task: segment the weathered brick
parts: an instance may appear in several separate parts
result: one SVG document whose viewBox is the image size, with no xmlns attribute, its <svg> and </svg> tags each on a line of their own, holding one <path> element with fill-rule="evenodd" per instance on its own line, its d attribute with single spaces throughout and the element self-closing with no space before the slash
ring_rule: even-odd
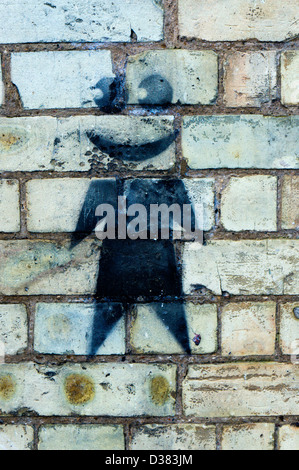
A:
<svg viewBox="0 0 299 470">
<path fill-rule="evenodd" d="M 268 423 L 259 423 L 255 424 L 250 424 L 230 426 L 224 426 L 222 442 L 222 450 L 228 451 L 232 450 L 236 451 L 247 450 L 270 451 L 274 450 L 274 434 L 275 428 L 274 424 Z"/>
<path fill-rule="evenodd" d="M 212 51 L 163 50 L 157 50 L 155 51 L 148 51 L 129 58 L 126 75 L 128 99 L 128 104 L 154 104 L 161 105 L 169 103 L 194 104 L 210 104 L 214 102 L 217 96 L 218 88 L 218 56 Z"/>
<path fill-rule="evenodd" d="M 281 312 L 280 333 L 280 346 L 282 350 L 283 354 L 299 355 L 299 302 L 295 303 L 290 303 L 282 304 L 280 308 Z"/>
<path fill-rule="evenodd" d="M 77 222 L 88 190 L 91 183 L 98 181 L 100 185 L 103 182 L 114 181 L 116 185 L 116 180 L 98 179 L 66 178 L 56 179 L 38 179 L 32 180 L 27 183 L 27 203 L 28 211 L 27 215 L 28 225 L 28 230 L 32 232 L 74 232 L 76 228 Z M 204 230 L 210 230 L 214 223 L 214 179 L 195 178 L 182 180 L 189 195 L 191 201 L 198 209 L 198 224 Z M 125 186 L 125 196 L 127 191 L 130 192 L 130 186 L 133 182 L 136 186 L 136 181 L 149 181 L 153 182 L 159 180 L 139 180 L 135 178 L 134 180 L 127 180 Z M 134 203 L 139 203 L 137 199 Z"/>
<path fill-rule="evenodd" d="M 287 51 L 283 53 L 281 57 L 281 83 L 282 103 L 286 105 L 299 105 L 299 50 L 293 51 Z"/>
<path fill-rule="evenodd" d="M 277 231 L 277 178 L 272 176 L 257 175 L 237 178 L 237 177 L 231 178 L 226 188 L 222 191 L 221 218 L 222 223 L 225 229 L 231 231 L 253 230 L 258 231 Z"/>
<path fill-rule="evenodd" d="M 34 348 L 37 352 L 44 354 L 66 354 L 89 355 L 91 350 L 92 342 L 93 322 L 96 311 L 100 311 L 101 304 L 81 304 L 39 303 L 36 308 L 35 323 Z M 97 351 L 97 355 L 116 354 L 125 354 L 125 323 L 123 317 L 116 325 L 107 338 L 102 346 Z M 103 304 L 102 308 L 112 310 L 112 304 Z"/>
<path fill-rule="evenodd" d="M 298 266 L 299 240 L 282 240 L 263 240 L 231 241 L 225 240 L 209 241 L 203 246 L 198 243 L 186 244 L 183 257 L 183 272 L 185 293 L 190 293 L 203 286 L 215 293 L 220 295 L 224 292 L 228 292 L 233 295 L 294 295 L 298 294 L 299 276 L 296 266 Z"/>
<path fill-rule="evenodd" d="M 0 343 L 2 342 L 4 346 L 4 351 L 5 355 L 11 355 L 23 352 L 27 346 L 27 338 L 28 334 L 27 332 L 28 326 L 26 309 L 24 305 L 20 304 L 0 304 Z"/>
<path fill-rule="evenodd" d="M 24 408 L 31 410 L 41 416 L 64 416 L 73 415 L 100 416 L 162 416 L 175 415 L 176 367 L 171 365 L 121 364 L 76 364 L 61 366 L 41 366 L 29 363 L 20 364 L 5 364 L 0 366 L 0 406 L 1 414 L 13 414 Z"/>
<path fill-rule="evenodd" d="M 290 364 L 280 363 L 246 363 L 238 364 L 231 364 L 209 365 L 203 366 L 195 365 L 189 367 L 188 374 L 183 384 L 183 401 L 184 411 L 187 416 L 208 417 L 212 418 L 217 417 L 244 416 L 259 416 L 296 415 L 299 411 L 298 386 L 298 366 Z"/>
<path fill-rule="evenodd" d="M 200 450 L 216 450 L 216 434 L 214 426 L 183 424 L 177 425 L 150 425 L 142 426 L 133 429 L 132 446 L 132 450 Z"/>
<path fill-rule="evenodd" d="M 0 425 L 0 450 L 11 451 L 21 451 L 30 450 L 33 448 L 34 432 L 32 426 L 22 425 Z"/>
<path fill-rule="evenodd" d="M 96 181 L 96 179 L 62 178 L 60 179 L 44 179 L 32 180 L 27 183 L 27 205 L 28 209 L 27 224 L 29 232 L 74 232 L 77 224 L 84 201 L 88 190 L 92 182 Z"/>
<path fill-rule="evenodd" d="M 17 180 L 1 180 L 0 183 L 0 232 L 18 232 L 20 229 L 20 203 L 19 188 L 19 184 Z M 0 137 L 1 140 L 1 134 Z"/>
<path fill-rule="evenodd" d="M 229 6 L 221 0 L 179 0 L 179 15 L 180 35 L 189 38 L 197 38 L 209 41 L 231 41 L 251 39 L 257 39 L 261 41 L 282 41 L 286 39 L 297 37 L 299 31 L 297 20 L 297 0 L 284 0 L 283 3 L 278 0 L 230 0 Z"/>
<path fill-rule="evenodd" d="M 132 30 L 136 33 L 138 41 L 160 41 L 163 37 L 163 8 L 160 0 L 129 0 L 125 2 L 121 0 L 102 0 L 98 1 L 90 0 L 80 0 L 75 3 L 71 0 L 56 0 L 51 3 L 42 3 L 37 0 L 23 0 L 20 4 L 19 0 L 7 0 L 0 3 L 0 15 L 4 26 L 0 33 L 0 43 L 24 43 L 47 42 L 120 42 L 131 41 Z"/>
<path fill-rule="evenodd" d="M 267 355 L 271 355 L 275 353 L 275 347 L 276 329 L 275 325 L 276 305 L 274 302 L 259 303 L 245 303 L 231 303 L 223 307 L 222 314 L 221 330 L 222 344 L 222 354 L 226 356 Z"/>
<path fill-rule="evenodd" d="M 166 323 L 164 328 L 162 325 L 163 319 L 161 312 L 165 311 L 165 315 L 167 318 L 167 312 L 171 311 L 173 318 L 175 314 L 176 304 L 157 304 L 139 305 L 135 307 L 135 311 L 134 320 L 131 329 L 131 343 L 136 352 L 141 353 L 184 354 L 183 348 L 177 341 L 171 333 Z M 188 336 L 192 354 L 199 354 L 212 353 L 217 350 L 217 307 L 214 305 L 196 305 L 189 303 L 185 305 L 186 319 L 188 326 Z M 201 334 L 202 341 L 198 346 L 192 341 L 196 334 Z M 159 310 L 159 317 L 155 314 Z"/>
<path fill-rule="evenodd" d="M 3 105 L 4 101 L 4 91 L 5 93 L 4 84 L 2 78 L 2 67 L 0 66 L 0 108 Z M 0 64 L 2 63 L 2 58 L 0 53 Z"/>
<path fill-rule="evenodd" d="M 42 451 L 53 450 L 73 450 L 78 451 L 115 450 L 124 450 L 124 440 L 123 427 L 115 425 L 111 426 L 105 425 L 88 425 L 81 424 L 77 425 L 50 425 L 42 426 L 39 431 L 39 443 L 38 450 Z"/>
<path fill-rule="evenodd" d="M 89 171 L 92 163 L 95 168 L 106 169 L 112 167 L 115 171 L 115 166 L 125 166 L 135 170 L 144 170 L 151 169 L 166 170 L 174 167 L 175 157 L 175 144 L 170 142 L 168 148 L 159 145 L 155 155 L 149 155 L 147 161 L 132 161 L 120 160 L 98 150 L 88 137 L 89 133 L 99 135 L 105 139 L 115 141 L 116 145 L 124 144 L 141 145 L 158 141 L 172 136 L 174 132 L 173 117 L 92 116 L 77 116 L 69 118 L 38 117 L 18 118 L 9 119 L 5 118 L 0 118 L 0 171 L 41 171 L 45 170 L 64 171 Z M 119 150 L 120 156 L 122 152 L 121 146 Z"/>
<path fill-rule="evenodd" d="M 293 175 L 286 175 L 283 177 L 282 194 L 282 229 L 299 229 L 299 213 L 298 209 L 299 205 L 299 176 Z"/>
<path fill-rule="evenodd" d="M 112 82 L 114 77 L 112 70 L 111 52 L 104 50 L 98 51 L 61 51 L 55 52 L 47 51 L 27 53 L 13 53 L 11 59 L 11 66 L 12 82 L 17 86 L 23 105 L 25 109 L 76 108 L 87 108 L 98 107 L 99 100 L 104 96 L 100 86 L 106 81 Z M 44 85 L 49 82 L 51 86 Z"/>
<path fill-rule="evenodd" d="M 224 90 L 225 88 L 224 98 L 225 104 L 230 107 L 259 107 L 264 103 L 271 102 L 277 98 L 277 60 L 275 51 L 264 51 L 262 52 L 237 52 L 228 54 L 224 66 Z"/>
<path fill-rule="evenodd" d="M 199 116 L 185 117 L 183 123 L 183 155 L 191 169 L 212 168 L 262 168 L 267 169 L 275 168 L 279 169 L 298 168 L 299 156 L 297 140 L 299 116 L 287 117 L 275 117 L 252 115 L 232 116 Z"/>
<path fill-rule="evenodd" d="M 282 426 L 279 430 L 278 448 L 282 451 L 298 451 L 299 447 L 299 429 L 298 425 L 290 425 L 288 426 Z"/>
<path fill-rule="evenodd" d="M 100 244 L 98 240 L 83 242 L 71 251 L 69 241 L 58 243 L 47 241 L 35 241 L 23 240 L 21 241 L 0 241 L 0 261 L 1 265 L 0 278 L 0 293 L 10 295 L 75 294 L 87 294 L 95 291 L 96 281 L 96 275 L 98 268 L 98 261 L 100 254 Z"/>
</svg>

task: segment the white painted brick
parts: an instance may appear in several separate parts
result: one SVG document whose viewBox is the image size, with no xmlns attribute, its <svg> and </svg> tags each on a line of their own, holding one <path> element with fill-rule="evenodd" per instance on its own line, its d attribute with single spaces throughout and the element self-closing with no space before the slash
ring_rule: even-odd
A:
<svg viewBox="0 0 299 470">
<path fill-rule="evenodd" d="M 27 334 L 28 325 L 26 309 L 24 305 L 12 304 L 0 304 L 0 341 L 4 346 L 4 351 L 5 355 L 11 355 L 23 352 L 27 346 L 27 340 L 28 332 Z"/>
<path fill-rule="evenodd" d="M 299 120 L 298 116 L 286 117 L 274 117 L 254 115 L 231 116 L 221 116 L 199 116 L 185 117 L 183 121 L 183 155 L 191 169 L 218 168 L 262 168 L 267 169 L 275 168 L 280 169 L 299 168 L 299 155 L 297 142 L 298 126 Z"/>
<path fill-rule="evenodd" d="M 299 230 L 299 213 L 298 209 L 299 205 L 299 175 L 283 175 L 282 194 L 282 229 L 292 229 Z"/>
<path fill-rule="evenodd" d="M 280 308 L 281 313 L 280 332 L 280 346 L 282 350 L 283 354 L 299 355 L 299 302 L 291 303 L 282 304 Z"/>
<path fill-rule="evenodd" d="M 282 53 L 281 60 L 281 83 L 282 103 L 286 105 L 299 105 L 299 50 L 293 51 L 287 51 Z"/>
<path fill-rule="evenodd" d="M 275 353 L 275 347 L 276 329 L 275 325 L 276 305 L 274 302 L 259 303 L 245 303 L 231 303 L 223 307 L 222 312 L 221 332 L 222 342 L 222 354 L 226 356 L 267 355 L 271 355 Z"/>
<path fill-rule="evenodd" d="M 68 450 L 80 451 L 113 450 L 124 450 L 124 439 L 123 428 L 122 426 L 94 425 L 88 425 L 81 424 L 77 425 L 48 425 L 40 427 L 39 436 L 39 443 L 38 450 L 42 451 L 53 450 L 65 451 Z"/>
<path fill-rule="evenodd" d="M 222 0 L 179 0 L 179 15 L 180 35 L 184 37 L 193 38 L 193 37 L 209 41 L 233 41 L 251 39 L 257 39 L 261 41 L 282 41 L 286 39 L 297 37 L 299 31 L 297 20 L 297 0 L 284 0 L 284 2 L 277 0 L 230 0 L 229 6 Z"/>
<path fill-rule="evenodd" d="M 218 56 L 212 51 L 163 50 L 158 50 L 154 51 L 149 51 L 130 57 L 128 63 L 126 77 L 128 100 L 128 104 L 165 104 L 169 103 L 194 104 L 210 104 L 216 100 L 218 89 Z"/>
<path fill-rule="evenodd" d="M 153 424 L 134 428 L 132 440 L 132 451 L 141 450 L 209 450 L 216 450 L 216 434 L 214 426 L 196 425 L 189 424 L 169 425 L 157 425 Z"/>
<path fill-rule="evenodd" d="M 134 145 L 140 145 L 159 140 L 172 135 L 174 131 L 173 118 L 169 116 L 159 117 L 99 116 L 77 116 L 69 118 L 39 117 L 17 118 L 0 118 L 0 171 L 41 171 L 45 170 L 64 171 L 88 171 L 91 167 L 91 160 L 98 169 L 107 169 L 111 166 L 128 167 L 134 170 L 145 170 L 150 169 L 167 170 L 173 167 L 175 162 L 175 147 L 174 143 L 157 155 L 145 161 L 137 162 L 118 160 L 96 149 L 88 137 L 89 132 L 99 135 L 105 139 L 113 139 L 118 144 L 130 142 Z"/>
<path fill-rule="evenodd" d="M 274 434 L 275 428 L 274 424 L 268 423 L 258 423 L 256 424 L 250 424 L 230 426 L 224 426 L 222 442 L 222 450 L 229 451 L 239 451 L 246 450 L 251 451 L 255 450 L 260 451 L 274 451 Z"/>
<path fill-rule="evenodd" d="M 278 444 L 279 450 L 284 451 L 298 451 L 299 449 L 299 429 L 298 425 L 291 425 L 289 426 L 282 426 L 279 430 L 279 437 Z"/>
<path fill-rule="evenodd" d="M 13 413 L 20 409 L 26 408 L 35 412 L 41 416 L 84 416 L 173 416 L 175 412 L 176 367 L 171 365 L 123 364 L 110 363 L 102 364 L 82 364 L 58 366 L 41 366 L 29 363 L 20 364 L 5 364 L 0 366 L 0 410 L 4 413 Z"/>
<path fill-rule="evenodd" d="M 277 231 L 277 178 L 273 176 L 256 175 L 245 177 L 235 177 L 231 178 L 226 188 L 222 191 L 221 220 L 223 225 L 226 230 L 233 231 L 252 230 L 259 231 Z"/>
<path fill-rule="evenodd" d="M 5 451 L 25 451 L 32 450 L 33 446 L 34 432 L 32 427 L 25 425 L 0 425 L 0 450 Z"/>
<path fill-rule="evenodd" d="M 25 109 L 77 108 L 87 108 L 98 107 L 96 100 L 102 98 L 103 94 L 98 88 L 98 84 L 102 79 L 114 77 L 112 70 L 111 52 L 104 50 L 98 51 L 47 51 L 27 53 L 13 53 L 11 59 L 11 67 L 12 81 L 17 87 Z"/>
<path fill-rule="evenodd" d="M 187 416 L 207 417 L 211 418 L 218 417 L 280 416 L 296 415 L 299 411 L 298 384 L 299 374 L 298 366 L 284 363 L 237 363 L 233 364 L 206 365 L 202 366 L 198 365 L 190 366 L 187 376 L 183 384 L 183 403 L 184 411 Z"/>
<path fill-rule="evenodd" d="M 32 180 L 27 183 L 27 196 L 28 220 L 27 224 L 29 232 L 75 232 L 80 213 L 88 190 L 91 184 L 95 179 L 64 178 L 58 179 L 44 179 Z"/>
<path fill-rule="evenodd" d="M 57 243 L 48 241 L 33 241 L 0 241 L 0 261 L 1 265 L 0 278 L 0 293 L 10 295 L 34 295 L 61 294 L 71 295 L 91 293 L 95 291 L 100 251 L 100 243 L 97 239 L 83 242 L 72 250 L 70 248 L 70 242 Z"/>
<path fill-rule="evenodd" d="M 39 303 L 36 308 L 35 323 L 34 348 L 38 353 L 47 354 L 64 354 L 89 355 L 91 350 L 92 342 L 93 320 L 96 312 L 96 308 L 94 304 L 83 304 Z M 97 355 L 116 354 L 125 354 L 125 322 L 123 317 L 115 326 L 101 347 L 97 351 Z M 104 308 L 109 306 L 103 304 Z M 110 309 L 114 308 L 109 304 Z"/>
<path fill-rule="evenodd" d="M 229 241 L 225 240 L 209 241 L 203 246 L 198 243 L 185 244 L 183 262 L 183 269 L 184 289 L 185 293 L 190 293 L 199 286 L 203 286 L 220 296 L 224 292 L 228 292 L 233 295 L 294 295 L 298 294 L 299 276 L 296 266 L 298 266 L 299 240 L 282 240 L 265 240 Z"/>
<path fill-rule="evenodd" d="M 271 102 L 277 98 L 277 55 L 275 51 L 264 51 L 262 52 L 235 52 L 227 55 L 224 66 L 224 100 L 226 105 L 230 107 L 259 107 L 264 103 Z"/>
<path fill-rule="evenodd" d="M 0 66 L 0 108 L 3 105 L 4 101 L 4 92 L 5 94 L 4 84 L 2 78 L 2 66 Z M 0 53 L 0 65 L 2 62 L 2 58 Z"/>
<path fill-rule="evenodd" d="M 139 353 L 180 354 L 184 354 L 183 348 L 172 335 L 167 326 L 163 327 L 163 320 L 159 319 L 153 303 L 148 305 L 135 306 L 135 316 L 131 330 L 131 343 L 135 350 Z M 188 325 L 188 336 L 192 354 L 206 354 L 215 352 L 217 349 L 217 307 L 214 305 L 196 305 L 189 303 L 185 305 L 186 320 Z M 202 340 L 198 346 L 191 340 L 200 333 Z M 166 312 L 168 308 L 172 308 L 176 304 L 162 304 Z"/>
<path fill-rule="evenodd" d="M 194 206 L 198 211 L 199 217 L 197 221 L 200 228 L 201 228 L 205 231 L 211 230 L 215 222 L 215 213 L 214 209 L 215 197 L 215 180 L 211 178 L 194 178 L 190 179 L 185 179 L 183 180 L 185 187 L 187 190 L 191 201 Z"/>
<path fill-rule="evenodd" d="M 0 232 L 18 232 L 20 229 L 20 203 L 19 188 L 19 184 L 17 180 L 1 180 L 0 183 Z M 0 141 L 1 139 L 1 132 L 0 134 Z"/>
<path fill-rule="evenodd" d="M 0 6 L 0 16 L 4 26 L 0 33 L 0 43 L 66 42 L 120 42 L 131 41 L 131 29 L 135 32 L 139 41 L 160 41 L 163 37 L 163 9 L 160 0 L 101 0 L 97 1 L 93 0 L 56 0 L 47 3 L 36 0 L 3 0 Z"/>
</svg>

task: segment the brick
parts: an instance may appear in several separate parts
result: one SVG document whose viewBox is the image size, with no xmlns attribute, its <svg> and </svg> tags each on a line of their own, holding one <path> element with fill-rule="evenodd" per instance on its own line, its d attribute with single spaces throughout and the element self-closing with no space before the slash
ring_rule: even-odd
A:
<svg viewBox="0 0 299 470">
<path fill-rule="evenodd" d="M 174 121 L 172 117 L 92 116 L 77 116 L 69 118 L 37 117 L 19 118 L 0 118 L 0 171 L 44 171 L 48 170 L 59 171 L 89 171 L 91 167 L 102 170 L 119 167 L 125 167 L 134 170 L 167 170 L 173 168 L 175 161 L 175 144 L 170 141 L 168 147 L 161 146 L 156 149 L 156 154 L 143 161 L 132 161 L 120 160 L 98 150 L 88 137 L 89 133 L 99 135 L 105 139 L 114 139 L 116 144 L 127 143 L 134 145 L 141 145 L 146 144 L 170 137 L 174 132 Z"/>
<path fill-rule="evenodd" d="M 299 229 L 299 213 L 298 209 L 299 203 L 299 176 L 293 175 L 286 175 L 283 177 L 282 192 L 282 229 Z"/>
<path fill-rule="evenodd" d="M 11 295 L 35 295 L 60 294 L 71 295 L 91 293 L 95 291 L 100 245 L 98 240 L 83 242 L 71 251 L 69 241 L 58 243 L 47 241 L 35 241 L 24 240 L 20 241 L 0 241 L 0 262 L 2 268 L 0 274 L 0 294 Z"/>
<path fill-rule="evenodd" d="M 34 348 L 38 353 L 47 354 L 64 354 L 89 355 L 91 350 L 93 325 L 94 316 L 97 310 L 95 304 L 81 304 L 39 303 L 36 308 L 35 324 Z M 103 344 L 97 352 L 98 355 L 115 354 L 125 354 L 125 322 L 123 317 L 115 326 Z M 102 304 L 103 310 L 107 308 L 112 309 L 112 305 Z M 101 309 L 101 304 L 97 304 L 98 309 Z"/>
<path fill-rule="evenodd" d="M 75 232 L 77 224 L 86 195 L 91 184 L 98 180 L 94 179 L 66 178 L 57 179 L 44 179 L 32 180 L 27 183 L 27 196 L 28 220 L 27 224 L 29 232 L 68 232 L 72 233 Z"/>
<path fill-rule="evenodd" d="M 261 168 L 268 169 L 275 168 L 279 169 L 298 168 L 298 152 L 297 137 L 299 120 L 298 116 L 286 117 L 273 117 L 254 115 L 232 116 L 199 116 L 185 117 L 183 121 L 183 155 L 191 169 L 220 168 Z"/>
<path fill-rule="evenodd" d="M 282 3 L 278 0 L 231 0 L 229 7 L 220 0 L 179 0 L 179 18 L 180 36 L 190 38 L 197 38 L 209 41 L 232 41 L 252 39 L 256 39 L 260 41 L 282 41 L 286 39 L 297 37 L 299 31 L 297 21 L 297 0 L 286 0 Z"/>
<path fill-rule="evenodd" d="M 135 307 L 134 320 L 131 329 L 131 343 L 136 352 L 141 354 L 146 353 L 173 354 L 184 354 L 183 348 L 177 341 L 171 333 L 166 325 L 162 327 L 163 317 L 158 317 L 156 312 L 158 307 L 161 313 L 161 304 L 150 304 L 148 305 L 139 305 Z M 192 354 L 208 354 L 217 351 L 217 307 L 214 305 L 196 305 L 189 303 L 185 307 L 186 318 L 188 326 L 189 341 Z M 166 315 L 169 310 L 175 315 L 176 304 L 162 304 Z M 200 334 L 202 339 L 199 347 L 192 341 L 196 334 Z"/>
<path fill-rule="evenodd" d="M 296 311 L 299 311 L 294 309 L 299 309 L 299 302 L 295 303 L 290 303 L 282 304 L 280 308 L 281 313 L 280 330 L 280 346 L 282 350 L 283 354 L 299 355 L 299 313 L 296 317 Z"/>
<path fill-rule="evenodd" d="M 183 184 L 190 202 L 192 204 L 196 214 L 196 220 L 199 228 L 206 231 L 211 230 L 215 222 L 214 206 L 215 192 L 215 180 L 211 178 L 197 178 L 187 179 L 188 178 L 180 180 Z M 159 197 L 161 192 L 165 192 L 165 194 L 171 194 L 168 184 L 168 180 L 161 181 L 161 179 L 149 179 L 136 178 L 126 180 L 124 187 L 124 193 L 127 198 L 128 205 L 139 203 L 144 203 L 147 208 L 148 206 L 147 197 L 147 192 L 151 192 L 153 197 L 153 203 L 158 203 L 159 205 L 165 202 L 165 196 Z M 178 192 L 173 199 L 173 201 L 179 203 L 182 212 L 182 202 L 176 199 Z M 159 185 L 156 190 L 156 185 Z M 174 181 L 178 181 L 176 178 Z M 144 200 L 144 194 L 146 195 Z"/>
<path fill-rule="evenodd" d="M 299 448 L 299 429 L 298 425 L 290 425 L 288 426 L 282 426 L 279 430 L 278 448 L 282 451 L 297 451 Z"/>
<path fill-rule="evenodd" d="M 4 351 L 5 355 L 11 355 L 21 353 L 27 348 L 27 334 L 28 325 L 26 309 L 24 305 L 18 304 L 0 304 L 0 343 L 2 342 L 4 346 Z"/>
<path fill-rule="evenodd" d="M 60 450 L 64 451 L 69 450 L 79 451 L 82 450 L 86 451 L 107 450 L 124 450 L 124 439 L 123 428 L 122 426 L 88 425 L 81 424 L 79 425 L 48 425 L 40 427 L 39 436 L 39 443 L 38 450 L 42 451 L 53 450 Z"/>
<path fill-rule="evenodd" d="M 188 294 L 201 287 L 205 288 L 220 296 L 224 291 L 234 295 L 298 295 L 298 272 L 295 268 L 298 264 L 299 245 L 297 240 L 288 240 L 284 239 L 274 240 L 257 240 L 231 241 L 225 240 L 209 241 L 203 246 L 198 243 L 185 244 L 183 262 L 184 291 Z"/>
<path fill-rule="evenodd" d="M 174 425 L 154 425 L 141 426 L 133 429 L 132 446 L 132 451 L 141 450 L 216 450 L 216 434 L 214 426 L 184 424 Z"/>
<path fill-rule="evenodd" d="M 2 180 L 0 183 L 0 232 L 18 232 L 20 229 L 20 203 L 19 188 L 19 184 L 17 180 Z M 0 138 L 1 140 L 1 133 Z"/>
<path fill-rule="evenodd" d="M 225 229 L 231 231 L 253 230 L 258 231 L 277 231 L 277 178 L 272 176 L 257 175 L 237 178 L 237 177 L 231 178 L 227 186 L 222 192 L 221 217 L 221 221 Z"/>
<path fill-rule="evenodd" d="M 99 100 L 104 96 L 100 85 L 107 80 L 112 83 L 114 76 L 112 69 L 111 52 L 104 50 L 100 51 L 61 51 L 55 52 L 47 51 L 27 53 L 14 53 L 11 58 L 12 82 L 17 86 L 23 105 L 25 109 L 77 108 L 89 108 L 98 107 Z M 49 82 L 51 86 L 44 85 Z"/>
<path fill-rule="evenodd" d="M 215 101 L 218 91 L 218 55 L 211 51 L 163 50 L 157 50 L 155 51 L 148 51 L 129 58 L 127 69 L 126 77 L 128 100 L 128 104 L 136 104 L 161 105 L 169 103 L 178 104 L 211 104 Z"/>
<path fill-rule="evenodd" d="M 2 76 L 2 67 L 0 66 L 0 108 L 3 105 L 4 101 L 4 96 L 5 90 L 3 81 Z M 2 58 L 0 53 L 0 64 L 2 63 Z"/>
<path fill-rule="evenodd" d="M 222 450 L 228 451 L 233 450 L 246 450 L 250 451 L 254 450 L 263 451 L 270 451 L 274 450 L 274 434 L 275 428 L 274 424 L 268 423 L 259 423 L 255 424 L 250 424 L 230 426 L 224 426 L 222 442 Z"/>
<path fill-rule="evenodd" d="M 0 16 L 5 26 L 0 32 L 0 43 L 72 42 L 130 42 L 132 29 L 137 36 L 137 41 L 160 41 L 163 37 L 163 9 L 160 0 L 129 0 L 125 2 L 121 0 L 102 0 L 98 1 L 90 0 L 80 0 L 76 2 L 76 9 L 72 0 L 62 0 L 46 3 L 35 0 L 25 0 L 21 3 L 17 0 L 6 0 L 0 4 Z"/>
<path fill-rule="evenodd" d="M 77 222 L 89 187 L 92 182 L 98 181 L 99 183 L 109 181 L 116 183 L 116 180 L 101 179 L 62 178 L 60 179 L 38 179 L 32 180 L 27 183 L 28 230 L 32 232 L 74 232 L 76 228 Z M 195 205 L 199 208 L 199 212 L 198 222 L 204 230 L 210 230 L 214 223 L 214 179 L 190 179 L 183 180 L 191 201 Z M 126 186 L 129 192 L 131 182 L 141 181 L 158 181 L 156 180 L 135 180 L 127 180 Z"/>
<path fill-rule="evenodd" d="M 247 53 L 237 52 L 228 54 L 225 61 L 224 68 L 224 99 L 226 106 L 233 107 L 259 107 L 264 103 L 268 103 L 277 99 L 277 60 L 275 51 L 265 51 L 261 52 L 251 52 Z"/>
<path fill-rule="evenodd" d="M 0 406 L 1 414 L 13 414 L 25 408 L 41 416 L 136 416 L 173 416 L 175 412 L 176 367 L 171 365 L 121 364 L 112 363 L 98 364 L 76 364 L 60 366 L 41 366 L 30 363 L 6 364 L 0 366 Z"/>
<path fill-rule="evenodd" d="M 275 351 L 276 328 L 275 324 L 276 308 L 276 304 L 272 302 L 259 303 L 243 302 L 241 303 L 231 303 L 223 307 L 222 314 L 221 334 L 222 338 L 222 355 L 227 356 L 266 355 L 273 355 Z"/>
<path fill-rule="evenodd" d="M 0 450 L 13 451 L 25 451 L 32 450 L 33 446 L 34 434 L 33 428 L 31 426 L 23 425 L 0 425 Z"/>
<path fill-rule="evenodd" d="M 287 51 L 282 53 L 281 60 L 281 91 L 282 95 L 281 99 L 283 104 L 288 105 L 299 105 L 299 50 L 293 51 Z"/>
<path fill-rule="evenodd" d="M 204 366 L 195 365 L 189 367 L 188 374 L 183 383 L 183 401 L 184 413 L 188 416 L 211 418 L 218 417 L 280 416 L 297 415 L 299 410 L 298 387 L 298 366 L 284 363 L 237 363 L 233 364 L 208 365 Z"/>
</svg>

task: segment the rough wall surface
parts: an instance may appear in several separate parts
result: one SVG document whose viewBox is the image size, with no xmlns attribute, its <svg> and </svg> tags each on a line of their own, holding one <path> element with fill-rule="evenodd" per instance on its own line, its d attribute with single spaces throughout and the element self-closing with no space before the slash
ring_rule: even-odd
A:
<svg viewBox="0 0 299 470">
<path fill-rule="evenodd" d="M 155 449 L 160 450 L 299 449 L 299 239 L 299 149 L 298 145 L 299 65 L 299 17 L 297 0 L 232 0 L 228 9 L 225 0 L 114 0 L 86 1 L 56 0 L 46 3 L 28 0 L 1 1 L 0 14 L 0 449 Z M 182 298 L 149 299 L 144 294 L 127 308 L 109 299 L 95 297 L 102 243 L 93 235 L 72 247 L 72 235 L 92 184 L 115 188 L 121 179 L 128 195 L 137 187 L 152 188 L 176 179 L 183 182 L 192 202 L 201 204 L 204 212 L 204 244 L 176 241 L 175 252 L 184 290 Z M 115 325 L 97 350 L 89 355 L 95 311 L 108 315 L 111 309 L 119 313 Z M 89 135 L 98 135 L 130 150 L 130 143 L 152 150 L 147 159 L 119 159 L 115 149 L 100 150 Z M 167 314 L 177 318 L 184 301 L 190 355 L 167 325 Z"/>
</svg>

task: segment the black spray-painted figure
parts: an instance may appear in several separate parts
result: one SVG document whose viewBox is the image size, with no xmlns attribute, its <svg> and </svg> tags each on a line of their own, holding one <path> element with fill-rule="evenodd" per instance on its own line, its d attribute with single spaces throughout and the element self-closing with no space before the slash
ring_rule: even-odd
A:
<svg viewBox="0 0 299 470">
<path fill-rule="evenodd" d="M 102 246 L 95 297 L 97 301 L 93 324 L 92 341 L 89 355 L 95 355 L 117 322 L 137 300 L 151 301 L 156 314 L 176 339 L 186 353 L 190 354 L 190 348 L 183 296 L 182 279 L 177 265 L 175 249 L 171 230 L 169 240 L 162 240 L 160 236 L 155 240 L 148 239 L 144 240 L 118 239 L 116 226 L 116 239 L 104 239 Z M 118 179 L 114 180 L 93 181 L 90 186 L 73 237 L 72 248 L 94 231 L 99 219 L 95 215 L 97 207 L 101 204 L 111 204 L 117 213 L 119 196 L 126 196 L 128 206 L 138 203 L 144 205 L 148 212 L 151 204 L 166 204 L 192 205 L 182 180 L 135 179 L 131 180 Z M 101 135 L 91 132 L 88 136 L 92 143 L 101 151 L 116 159 L 137 162 L 153 158 L 168 148 L 175 139 L 175 135 L 144 145 L 120 145 L 104 139 Z M 163 79 L 166 88 L 161 89 L 164 97 L 171 101 L 171 88 L 167 81 Z M 152 80 L 148 79 L 145 85 L 163 83 L 155 75 Z M 192 224 L 194 228 L 194 214 L 192 214 Z"/>
</svg>

